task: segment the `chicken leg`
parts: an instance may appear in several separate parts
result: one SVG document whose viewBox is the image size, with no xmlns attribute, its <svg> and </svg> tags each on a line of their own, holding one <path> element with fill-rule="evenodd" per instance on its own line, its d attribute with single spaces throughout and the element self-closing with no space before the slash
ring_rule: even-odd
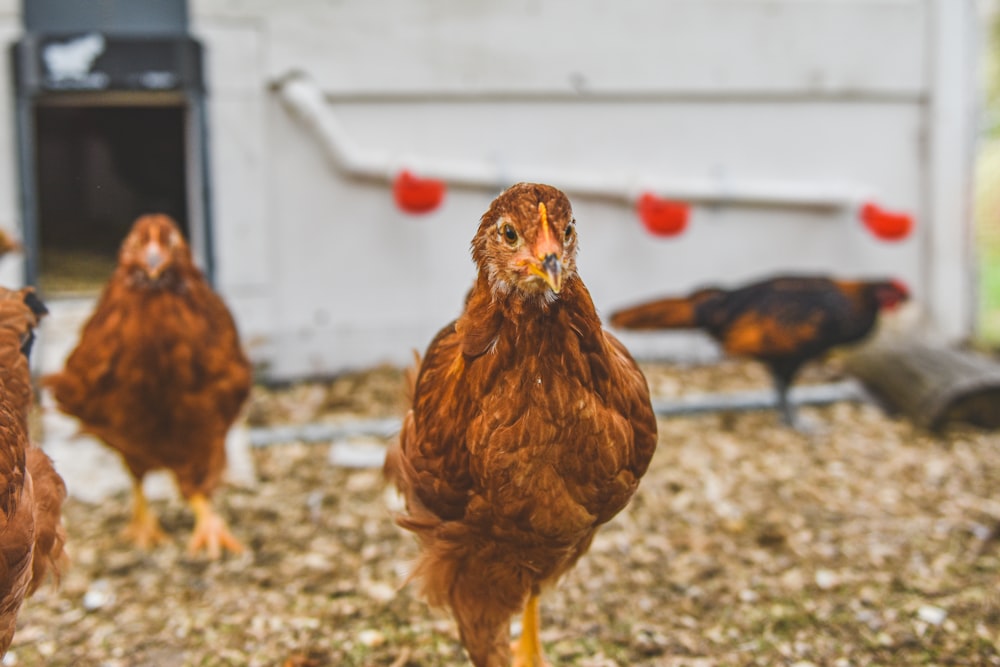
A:
<svg viewBox="0 0 1000 667">
<path fill-rule="evenodd" d="M 775 375 L 774 380 L 775 390 L 777 398 L 777 405 L 783 424 L 794 429 L 797 423 L 797 413 L 794 406 L 789 400 L 790 383 L 789 379 L 779 375 Z"/>
<path fill-rule="evenodd" d="M 820 426 L 804 415 L 800 414 L 789 396 L 793 375 L 776 375 L 774 377 L 778 408 L 783 423 L 803 435 L 811 435 L 821 431 Z"/>
<path fill-rule="evenodd" d="M 538 605 L 538 594 L 533 592 L 530 596 L 524 610 L 522 618 L 522 634 L 516 645 L 512 647 L 514 654 L 513 667 L 549 667 L 543 656 L 542 647 L 539 635 L 540 627 L 540 619 Z"/>
<path fill-rule="evenodd" d="M 188 544 L 188 551 L 189 555 L 195 555 L 204 550 L 209 558 L 215 560 L 221 557 L 224 549 L 236 554 L 242 553 L 244 549 L 243 545 L 231 534 L 223 518 L 213 510 L 209 501 L 203 494 L 197 493 L 190 497 L 188 501 L 195 514 L 196 521 L 193 533 Z"/>
<path fill-rule="evenodd" d="M 161 529 L 157 518 L 150 508 L 144 493 L 141 479 L 133 478 L 133 515 L 130 523 L 123 531 L 123 536 L 131 541 L 138 547 L 145 550 L 167 541 L 168 537 Z"/>
</svg>

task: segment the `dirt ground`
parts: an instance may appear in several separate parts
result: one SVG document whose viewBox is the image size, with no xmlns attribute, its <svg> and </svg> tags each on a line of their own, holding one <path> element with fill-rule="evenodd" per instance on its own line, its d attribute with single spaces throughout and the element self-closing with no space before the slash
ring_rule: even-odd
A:
<svg viewBox="0 0 1000 667">
<path fill-rule="evenodd" d="M 600 532 L 589 553 L 542 603 L 543 639 L 552 665 L 606 666 L 813 665 L 1000 665 L 1000 545 L 987 539 L 1000 517 L 1000 434 L 955 429 L 941 438 L 926 434 L 870 405 L 845 403 L 803 410 L 816 428 L 809 436 L 783 428 L 773 413 L 710 414 L 661 420 L 658 452 L 631 505 Z M 425 607 L 403 583 L 416 544 L 391 523 L 392 496 L 383 487 L 378 470 L 347 470 L 330 465 L 326 445 L 290 443 L 254 450 L 260 481 L 255 488 L 224 487 L 216 502 L 249 548 L 247 554 L 213 563 L 183 553 L 193 517 L 179 501 L 154 504 L 174 542 L 152 553 L 135 552 L 117 537 L 130 515 L 126 494 L 96 506 L 71 500 L 64 509 L 72 561 L 59 587 L 46 586 L 24 605 L 6 665 L 187 666 L 466 665 L 450 619 Z M 280 389 L 256 388 L 248 419 L 256 426 L 402 414 L 401 374 L 382 367 L 371 372 Z M 708 367 L 645 366 L 651 387 L 659 396 L 768 387 L 768 378 L 757 365 L 729 361 Z M 809 369 L 801 382 L 823 382 L 840 377 L 835 364 Z"/>
</svg>

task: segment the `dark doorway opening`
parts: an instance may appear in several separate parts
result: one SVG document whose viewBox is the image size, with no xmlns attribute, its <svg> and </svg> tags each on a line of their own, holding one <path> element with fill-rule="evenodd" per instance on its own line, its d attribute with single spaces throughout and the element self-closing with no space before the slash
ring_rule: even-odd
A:
<svg viewBox="0 0 1000 667">
<path fill-rule="evenodd" d="M 189 227 L 187 132 L 186 127 L 187 109 L 183 104 L 158 106 L 39 104 L 35 106 L 36 181 L 38 209 L 39 285 L 46 294 L 92 293 L 100 289 L 116 265 L 118 247 L 135 219 L 145 212 L 164 212 L 178 220 L 187 238 L 191 238 Z"/>
</svg>

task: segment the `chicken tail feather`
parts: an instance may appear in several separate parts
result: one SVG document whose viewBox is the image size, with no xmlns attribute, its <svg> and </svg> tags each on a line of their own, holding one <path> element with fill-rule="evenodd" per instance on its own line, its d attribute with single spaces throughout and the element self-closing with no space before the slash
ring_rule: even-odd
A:
<svg viewBox="0 0 1000 667">
<path fill-rule="evenodd" d="M 648 330 L 684 328 L 698 328 L 698 324 L 696 316 L 695 301 L 687 297 L 662 299 L 623 309 L 613 313 L 610 317 L 610 323 L 618 329 Z"/>
</svg>

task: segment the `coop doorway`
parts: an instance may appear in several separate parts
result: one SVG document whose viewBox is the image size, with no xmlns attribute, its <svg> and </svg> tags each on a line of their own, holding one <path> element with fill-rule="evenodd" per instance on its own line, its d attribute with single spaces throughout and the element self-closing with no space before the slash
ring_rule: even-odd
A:
<svg viewBox="0 0 1000 667">
<path fill-rule="evenodd" d="M 39 286 L 45 296 L 97 292 L 115 264 L 118 247 L 137 215 L 158 211 L 175 217 L 187 235 L 195 260 L 211 282 L 214 277 L 212 262 L 206 85 L 203 72 L 204 51 L 199 41 L 188 35 L 186 3 L 180 0 L 158 3 L 84 3 L 68 0 L 25 0 L 25 33 L 11 48 L 16 96 L 15 116 L 18 146 L 19 194 L 25 282 Z"/>
<path fill-rule="evenodd" d="M 150 212 L 169 213 L 180 225 L 190 239 L 188 181 L 187 110 L 183 104 L 139 104 L 123 105 L 38 103 L 34 111 L 36 157 L 35 172 L 37 198 L 38 285 L 48 296 L 96 293 L 114 270 L 120 243 L 137 216 Z"/>
</svg>

